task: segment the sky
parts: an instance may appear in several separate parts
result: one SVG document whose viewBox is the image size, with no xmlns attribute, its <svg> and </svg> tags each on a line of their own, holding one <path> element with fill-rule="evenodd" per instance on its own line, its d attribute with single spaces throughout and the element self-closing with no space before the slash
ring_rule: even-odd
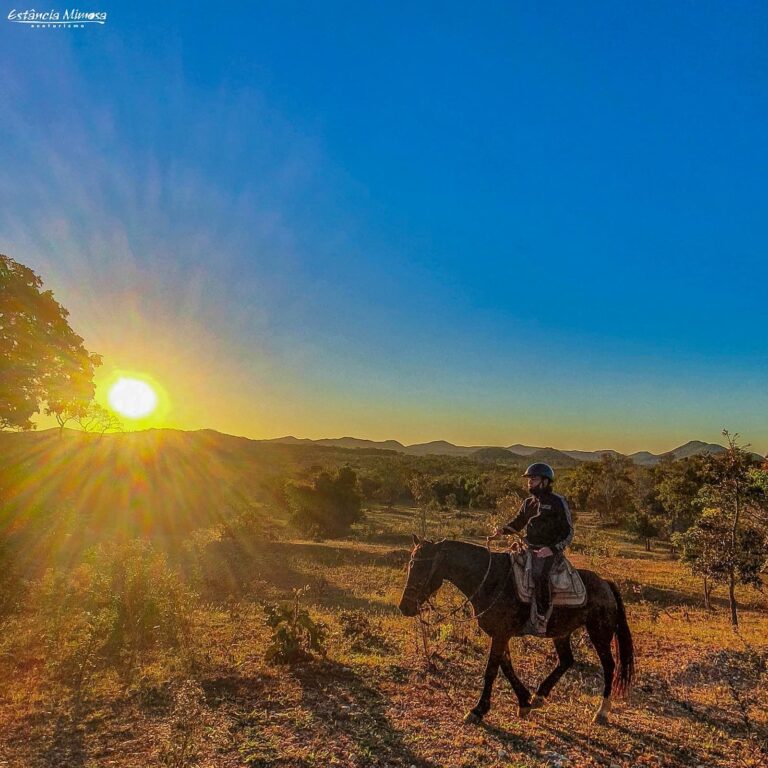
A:
<svg viewBox="0 0 768 768">
<path fill-rule="evenodd" d="M 720 442 L 723 427 L 738 433 L 760 453 L 768 451 L 767 325 L 768 165 L 768 7 L 759 2 L 410 3 L 294 2 L 91 2 L 78 9 L 107 11 L 107 22 L 81 28 L 36 28 L 7 17 L 35 5 L 4 1 L 0 22 L 0 251 L 33 268 L 70 313 L 70 324 L 104 360 L 97 379 L 99 398 L 120 372 L 147 376 L 162 392 L 163 409 L 143 425 L 216 430 L 254 438 L 351 436 L 409 444 L 441 439 L 464 445 L 549 445 L 565 449 L 668 450 L 691 439 Z"/>
</svg>

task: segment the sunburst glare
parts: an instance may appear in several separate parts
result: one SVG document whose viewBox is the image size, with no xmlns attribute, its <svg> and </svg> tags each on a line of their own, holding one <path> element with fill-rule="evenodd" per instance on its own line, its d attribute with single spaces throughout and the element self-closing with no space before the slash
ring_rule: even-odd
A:
<svg viewBox="0 0 768 768">
<path fill-rule="evenodd" d="M 150 415 L 157 408 L 158 398 L 156 392 L 147 382 L 135 378 L 121 377 L 111 387 L 108 394 L 108 401 L 113 410 L 126 418 L 139 419 Z"/>
</svg>

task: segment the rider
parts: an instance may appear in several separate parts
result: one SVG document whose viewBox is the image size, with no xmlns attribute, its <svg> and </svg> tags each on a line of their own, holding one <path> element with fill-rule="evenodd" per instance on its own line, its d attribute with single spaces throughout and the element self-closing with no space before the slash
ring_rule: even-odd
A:
<svg viewBox="0 0 768 768">
<path fill-rule="evenodd" d="M 491 538 L 496 538 L 526 528 L 525 541 L 532 554 L 532 572 L 535 588 L 535 609 L 532 613 L 530 628 L 533 634 L 544 636 L 551 608 L 550 573 L 555 562 L 561 558 L 564 550 L 572 541 L 574 532 L 570 510 L 566 498 L 553 492 L 551 488 L 554 478 L 554 470 L 546 463 L 534 463 L 529 466 L 523 476 L 527 478 L 527 487 L 531 495 L 524 499 L 515 518 L 502 527 L 496 528 Z"/>
</svg>

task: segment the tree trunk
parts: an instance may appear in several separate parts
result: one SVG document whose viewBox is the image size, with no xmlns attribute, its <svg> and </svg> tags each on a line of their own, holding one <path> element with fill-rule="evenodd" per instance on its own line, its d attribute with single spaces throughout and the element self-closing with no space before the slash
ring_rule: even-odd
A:
<svg viewBox="0 0 768 768">
<path fill-rule="evenodd" d="M 730 610 L 731 618 L 731 624 L 736 627 L 738 624 L 737 610 L 735 594 L 735 573 L 733 568 L 730 569 L 728 582 Z"/>
<path fill-rule="evenodd" d="M 704 603 L 705 610 L 710 611 L 711 609 L 710 598 L 710 594 L 711 588 L 709 584 L 706 576 L 703 577 Z"/>
<path fill-rule="evenodd" d="M 736 559 L 737 551 L 737 536 L 740 513 L 740 485 L 737 477 L 734 482 L 735 497 L 734 500 L 734 514 L 733 523 L 731 531 L 731 546 L 732 558 Z M 732 564 L 729 571 L 729 595 L 731 618 L 731 622 L 733 626 L 737 626 L 738 622 L 734 586 L 735 588 L 735 569 Z"/>
</svg>

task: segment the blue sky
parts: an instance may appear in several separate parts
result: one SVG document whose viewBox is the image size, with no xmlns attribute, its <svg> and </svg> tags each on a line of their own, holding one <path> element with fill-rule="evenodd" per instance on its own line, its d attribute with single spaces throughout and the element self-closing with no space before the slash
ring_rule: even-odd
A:
<svg viewBox="0 0 768 768">
<path fill-rule="evenodd" d="M 287 434 L 488 444 L 528 443 L 563 447 L 665 450 L 689 439 L 718 440 L 723 426 L 742 433 L 761 452 L 768 450 L 766 308 L 768 54 L 768 9 L 760 3 L 516 4 L 229 3 L 147 5 L 100 1 L 80 10 L 107 10 L 105 26 L 80 30 L 26 28 L 0 18 L 0 250 L 35 268 L 72 313 L 72 324 L 105 359 L 104 369 L 145 371 L 164 384 L 172 404 L 166 424 L 264 437 Z"/>
</svg>

